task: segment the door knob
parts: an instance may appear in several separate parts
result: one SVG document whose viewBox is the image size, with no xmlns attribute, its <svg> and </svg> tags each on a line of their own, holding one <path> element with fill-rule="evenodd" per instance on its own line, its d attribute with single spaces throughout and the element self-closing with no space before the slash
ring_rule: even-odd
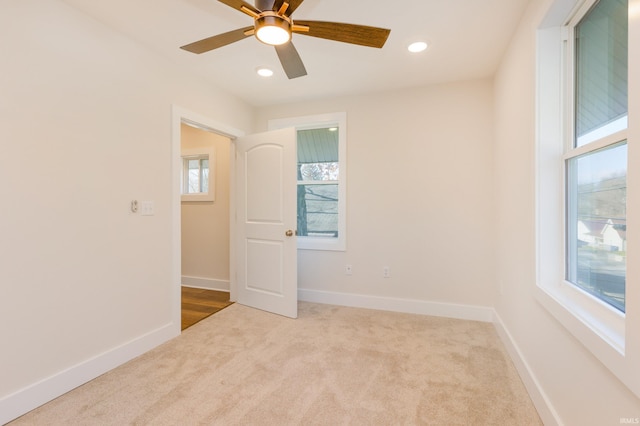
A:
<svg viewBox="0 0 640 426">
<path fill-rule="evenodd" d="M 286 236 L 289 237 L 293 236 L 294 232 L 291 230 L 287 230 L 285 233 Z"/>
</svg>

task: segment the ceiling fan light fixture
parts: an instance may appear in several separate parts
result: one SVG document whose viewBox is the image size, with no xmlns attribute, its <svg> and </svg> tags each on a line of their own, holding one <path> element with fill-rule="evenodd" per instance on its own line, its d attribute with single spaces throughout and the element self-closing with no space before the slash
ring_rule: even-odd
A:
<svg viewBox="0 0 640 426">
<path fill-rule="evenodd" d="M 291 26 L 290 22 L 281 16 L 268 14 L 255 20 L 255 35 L 258 40 L 266 44 L 274 46 L 285 44 L 291 39 Z"/>
</svg>

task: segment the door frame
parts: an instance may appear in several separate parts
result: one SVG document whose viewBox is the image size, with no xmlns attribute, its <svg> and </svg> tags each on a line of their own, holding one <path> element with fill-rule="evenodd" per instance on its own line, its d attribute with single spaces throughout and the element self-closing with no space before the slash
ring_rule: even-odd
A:
<svg viewBox="0 0 640 426">
<path fill-rule="evenodd" d="M 181 124 L 186 123 L 200 128 L 207 131 L 230 138 L 229 178 L 230 188 L 229 195 L 230 213 L 229 217 L 230 239 L 230 263 L 229 267 L 230 301 L 236 301 L 235 245 L 236 232 L 234 227 L 236 212 L 235 185 L 235 164 L 236 146 L 235 139 L 245 135 L 245 132 L 174 104 L 172 108 L 171 128 L 172 134 L 171 138 L 172 198 L 171 214 L 172 238 L 172 269 L 171 280 L 172 284 L 171 293 L 171 317 L 175 334 L 181 334 L 181 218 L 181 191 L 180 184 L 182 175 L 181 150 Z"/>
</svg>

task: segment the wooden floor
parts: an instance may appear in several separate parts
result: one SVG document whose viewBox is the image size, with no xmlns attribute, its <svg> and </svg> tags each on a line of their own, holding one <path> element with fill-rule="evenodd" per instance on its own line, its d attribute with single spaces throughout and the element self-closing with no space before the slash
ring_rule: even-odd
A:
<svg viewBox="0 0 640 426">
<path fill-rule="evenodd" d="M 225 292 L 186 287 L 182 286 L 182 317 L 181 321 L 183 330 L 233 303 L 229 301 L 229 293 Z"/>
</svg>

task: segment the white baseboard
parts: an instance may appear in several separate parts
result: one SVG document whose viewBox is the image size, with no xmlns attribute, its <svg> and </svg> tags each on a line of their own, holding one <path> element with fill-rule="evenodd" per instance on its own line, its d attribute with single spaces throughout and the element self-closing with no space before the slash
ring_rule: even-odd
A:
<svg viewBox="0 0 640 426">
<path fill-rule="evenodd" d="M 180 334 L 180 325 L 169 324 L 74 366 L 51 376 L 0 399 L 0 425 L 15 419 L 73 389 L 117 367 L 175 337 Z"/>
<path fill-rule="evenodd" d="M 532 400 L 544 425 L 563 425 L 560 417 L 553 407 L 550 400 L 546 394 L 542 389 L 534 373 L 522 355 L 522 353 L 504 324 L 500 316 L 494 310 L 494 315 L 493 322 L 498 334 L 506 348 Z"/>
<path fill-rule="evenodd" d="M 298 297 L 300 301 L 373 309 L 451 318 L 487 322 L 492 322 L 494 317 L 494 310 L 489 307 L 432 302 L 412 299 L 404 299 L 354 294 L 322 291 L 306 289 L 298 289 Z"/>
<path fill-rule="evenodd" d="M 188 287 L 230 292 L 230 282 L 227 280 L 221 280 L 206 278 L 194 277 L 186 276 L 182 276 L 181 281 L 182 285 Z"/>
</svg>

